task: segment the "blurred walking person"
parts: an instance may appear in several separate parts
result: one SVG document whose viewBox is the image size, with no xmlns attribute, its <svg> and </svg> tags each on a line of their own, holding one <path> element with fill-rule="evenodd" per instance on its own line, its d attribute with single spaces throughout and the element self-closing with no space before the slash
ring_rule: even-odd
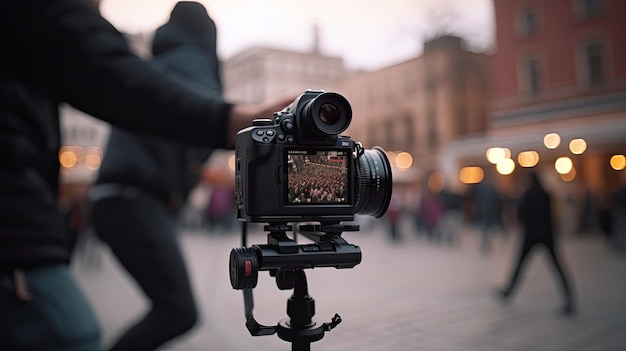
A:
<svg viewBox="0 0 626 351">
<path fill-rule="evenodd" d="M 441 241 L 448 244 L 454 244 L 458 239 L 458 235 L 463 225 L 464 218 L 463 207 L 465 199 L 463 195 L 445 186 L 439 194 L 439 196 L 443 205 L 443 214 L 441 220 L 440 229 Z"/>
<path fill-rule="evenodd" d="M 179 230 L 177 215 L 200 176 L 202 165 L 210 155 L 211 149 L 191 147 L 149 136 L 132 133 L 113 127 L 97 181 L 91 192 L 91 219 L 96 233 L 106 243 L 123 266 L 136 281 L 150 301 L 150 308 L 144 317 L 124 332 L 114 343 L 111 351 L 133 351 L 152 350 L 190 330 L 197 322 L 198 312 L 184 258 L 177 235 Z M 203 5 L 196 2 L 178 2 L 173 9 L 169 21 L 156 30 L 152 45 L 152 63 L 162 68 L 174 78 L 193 88 L 200 94 L 215 101 L 222 101 L 222 88 L 216 46 L 216 27 Z"/>
<path fill-rule="evenodd" d="M 568 315 L 575 313 L 575 306 L 572 292 L 568 278 L 563 268 L 558 255 L 555 241 L 551 202 L 550 196 L 544 188 L 541 183 L 538 175 L 534 172 L 529 175 L 530 186 L 524 193 L 521 199 L 518 210 L 518 218 L 523 228 L 523 237 L 518 259 L 512 275 L 506 288 L 499 292 L 500 297 L 505 300 L 509 299 L 517 287 L 521 272 L 531 251 L 538 245 L 544 246 L 550 256 L 555 272 L 558 276 L 564 297 L 564 305 L 562 311 L 563 314 Z"/>
<path fill-rule="evenodd" d="M 487 172 L 482 182 L 476 185 L 473 194 L 476 203 L 477 217 L 481 233 L 481 250 L 484 254 L 491 252 L 491 240 L 490 235 L 494 225 L 501 223 L 502 205 L 500 196 L 491 178 L 491 174 Z"/>
<path fill-rule="evenodd" d="M 612 231 L 612 243 L 615 248 L 620 249 L 626 249 L 626 173 L 622 171 L 620 183 L 613 193 L 612 196 L 612 219 L 613 223 L 611 227 Z"/>
<path fill-rule="evenodd" d="M 425 183 L 422 189 L 420 201 L 420 214 L 425 227 L 428 240 L 435 241 L 441 239 L 441 235 L 439 226 L 444 212 L 443 202 L 433 190 Z"/>
<path fill-rule="evenodd" d="M 385 215 L 386 219 L 387 217 L 388 225 L 387 232 L 389 240 L 392 242 L 398 242 L 402 239 L 402 235 L 399 228 L 400 220 L 404 211 L 404 204 L 403 197 L 400 192 L 393 192 L 388 209 Z"/>
</svg>

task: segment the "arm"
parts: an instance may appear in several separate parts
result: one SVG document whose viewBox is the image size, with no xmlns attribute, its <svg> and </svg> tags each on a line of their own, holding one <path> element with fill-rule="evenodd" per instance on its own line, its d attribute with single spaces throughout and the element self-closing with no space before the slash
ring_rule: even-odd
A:
<svg viewBox="0 0 626 351">
<path fill-rule="evenodd" d="M 0 4 L 3 37 L 9 40 L 7 46 L 11 53 L 11 61 L 33 90 L 43 91 L 60 101 L 64 101 L 89 114 L 126 129 L 163 136 L 172 139 L 198 145 L 221 147 L 230 144 L 234 136 L 230 119 L 232 104 L 212 102 L 175 81 L 131 53 L 124 37 L 82 0 L 7 0 Z M 237 126 L 251 116 L 234 115 L 233 120 Z"/>
</svg>

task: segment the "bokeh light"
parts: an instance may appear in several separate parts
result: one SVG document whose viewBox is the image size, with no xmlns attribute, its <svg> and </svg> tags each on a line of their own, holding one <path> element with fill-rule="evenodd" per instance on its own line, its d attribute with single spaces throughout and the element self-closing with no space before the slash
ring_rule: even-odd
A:
<svg viewBox="0 0 626 351">
<path fill-rule="evenodd" d="M 59 152 L 59 161 L 62 167 L 66 168 L 70 168 L 74 167 L 77 163 L 79 158 L 77 154 L 73 148 L 69 147 L 62 147 Z"/>
<path fill-rule="evenodd" d="M 569 172 L 565 174 L 560 174 L 561 179 L 567 182 L 570 182 L 574 180 L 576 176 L 576 170 L 573 166 L 570 171 L 571 172 Z"/>
<path fill-rule="evenodd" d="M 409 169 L 412 165 L 413 161 L 413 158 L 409 153 L 405 152 L 399 152 L 395 158 L 395 165 L 401 170 L 405 170 Z"/>
<path fill-rule="evenodd" d="M 442 173 L 440 172 L 433 172 L 429 177 L 428 182 L 428 186 L 433 192 L 438 193 L 443 189 L 444 185 L 444 178 Z"/>
<path fill-rule="evenodd" d="M 462 183 L 467 184 L 475 184 L 479 183 L 483 180 L 484 176 L 484 172 L 482 168 L 477 166 L 471 166 L 467 167 L 464 167 L 460 170 L 459 175 L 459 179 Z"/>
<path fill-rule="evenodd" d="M 102 152 L 100 148 L 98 147 L 92 147 L 88 148 L 84 158 L 85 165 L 88 169 L 92 170 L 96 170 L 100 167 L 102 159 Z"/>
<path fill-rule="evenodd" d="M 503 159 L 506 158 L 506 152 L 504 148 L 496 147 L 491 147 L 493 148 L 488 148 L 485 155 L 488 161 L 493 164 L 496 164 Z"/>
<path fill-rule="evenodd" d="M 572 153 L 578 155 L 584 153 L 587 148 L 587 144 L 585 140 L 580 138 L 576 139 L 572 139 L 569 144 L 569 148 Z"/>
<path fill-rule="evenodd" d="M 535 151 L 532 150 L 528 151 L 524 151 L 519 153 L 518 156 L 518 163 L 519 163 L 521 167 L 533 167 L 537 165 L 539 161 L 539 154 Z"/>
<path fill-rule="evenodd" d="M 623 154 L 619 154 L 617 155 L 613 155 L 610 160 L 610 164 L 613 169 L 616 170 L 624 170 L 626 167 L 626 156 L 622 155 Z"/>
<path fill-rule="evenodd" d="M 515 163 L 512 159 L 508 158 L 506 158 L 498 162 L 496 166 L 496 170 L 502 175 L 507 175 L 512 174 L 515 168 Z"/>
<path fill-rule="evenodd" d="M 543 141 L 546 148 L 550 149 L 554 149 L 558 147 L 560 145 L 561 139 L 560 135 L 556 133 L 549 133 L 544 136 L 544 140 Z"/>
<path fill-rule="evenodd" d="M 555 162 L 555 168 L 558 173 L 562 175 L 565 174 L 569 173 L 572 169 L 573 168 L 573 164 L 572 160 L 568 157 L 559 157 Z"/>
</svg>

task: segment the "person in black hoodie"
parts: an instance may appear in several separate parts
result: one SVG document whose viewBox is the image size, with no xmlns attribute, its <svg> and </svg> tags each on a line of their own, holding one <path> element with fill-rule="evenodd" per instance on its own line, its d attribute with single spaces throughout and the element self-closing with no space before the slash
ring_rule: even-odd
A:
<svg viewBox="0 0 626 351">
<path fill-rule="evenodd" d="M 177 238 L 178 230 L 176 214 L 199 178 L 199 173 L 211 150 L 195 148 L 160 139 L 114 128 L 111 133 L 97 181 L 92 191 L 91 220 L 96 233 L 107 244 L 123 266 L 136 281 L 150 301 L 150 308 L 144 317 L 123 333 L 112 347 L 113 351 L 127 350 L 131 351 L 152 350 L 191 329 L 196 322 L 198 314 L 182 252 Z M 222 100 L 222 90 L 216 46 L 216 26 L 204 7 L 196 2 L 178 2 L 173 9 L 169 21 L 156 30 L 152 46 L 153 62 L 171 74 L 174 78 L 185 82 L 203 95 L 218 102 Z"/>
<path fill-rule="evenodd" d="M 562 312 L 565 315 L 570 315 L 575 313 L 575 307 L 573 297 L 568 278 L 564 271 L 556 250 L 555 239 L 552 215 L 552 208 L 550 196 L 541 183 L 537 173 L 533 172 L 529 174 L 529 187 L 524 193 L 518 208 L 518 218 L 523 228 L 523 238 L 519 256 L 514 270 L 507 287 L 499 292 L 499 297 L 506 301 L 510 298 L 517 285 L 520 274 L 528 256 L 532 249 L 539 245 L 543 245 L 546 249 L 551 258 L 555 271 L 560 279 L 561 286 L 563 291 L 565 302 Z"/>
<path fill-rule="evenodd" d="M 59 171 L 58 151 L 60 147 L 59 104 L 65 102 L 88 114 L 130 131 L 154 135 L 202 147 L 231 147 L 237 131 L 249 125 L 254 118 L 266 117 L 290 103 L 293 99 L 280 99 L 262 106 L 235 105 L 210 98 L 183 84 L 131 53 L 126 39 L 92 7 L 84 0 L 8 0 L 0 2 L 0 41 L 3 45 L 0 63 L 0 350 L 73 350 L 88 351 L 100 349 L 100 330 L 92 309 L 69 271 L 69 239 L 64 218 L 57 206 Z"/>
</svg>

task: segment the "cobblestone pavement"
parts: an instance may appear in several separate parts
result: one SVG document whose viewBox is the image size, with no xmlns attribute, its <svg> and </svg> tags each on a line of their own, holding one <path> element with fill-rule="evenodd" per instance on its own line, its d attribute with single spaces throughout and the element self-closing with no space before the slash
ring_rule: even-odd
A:
<svg viewBox="0 0 626 351">
<path fill-rule="evenodd" d="M 432 243 L 406 230 L 400 243 L 390 243 L 382 227 L 343 235 L 348 241 L 362 248 L 363 262 L 352 269 L 321 268 L 306 270 L 309 292 L 316 302 L 315 322 L 329 322 L 335 313 L 339 313 L 344 321 L 317 342 L 311 344 L 311 350 L 370 350 L 374 351 L 393 350 L 495 350 L 626 350 L 626 252 L 618 252 L 610 248 L 600 235 L 567 236 L 561 239 L 561 255 L 573 281 L 578 303 L 578 313 L 573 317 L 563 317 L 559 313 L 562 301 L 559 286 L 545 253 L 538 249 L 532 254 L 517 294 L 510 303 L 502 304 L 495 296 L 495 289 L 505 283 L 517 253 L 517 235 L 494 233 L 492 251 L 488 254 L 480 253 L 478 234 L 470 228 L 464 228 L 454 245 Z M 162 348 L 171 351 L 291 350 L 290 344 L 274 336 L 251 337 L 245 327 L 242 293 L 231 288 L 228 273 L 228 259 L 231 248 L 240 246 L 239 234 L 209 234 L 197 231 L 185 231 L 182 237 L 198 301 L 202 309 L 202 322 L 191 332 Z M 99 316 L 106 344 L 146 308 L 145 301 L 104 247 L 95 243 L 78 253 L 73 269 Z M 258 287 L 254 289 L 255 317 L 261 324 L 274 325 L 286 317 L 286 301 L 292 291 L 279 291 L 267 272 L 260 272 Z M 249 244 L 265 244 L 265 234 L 252 231 Z"/>
</svg>

